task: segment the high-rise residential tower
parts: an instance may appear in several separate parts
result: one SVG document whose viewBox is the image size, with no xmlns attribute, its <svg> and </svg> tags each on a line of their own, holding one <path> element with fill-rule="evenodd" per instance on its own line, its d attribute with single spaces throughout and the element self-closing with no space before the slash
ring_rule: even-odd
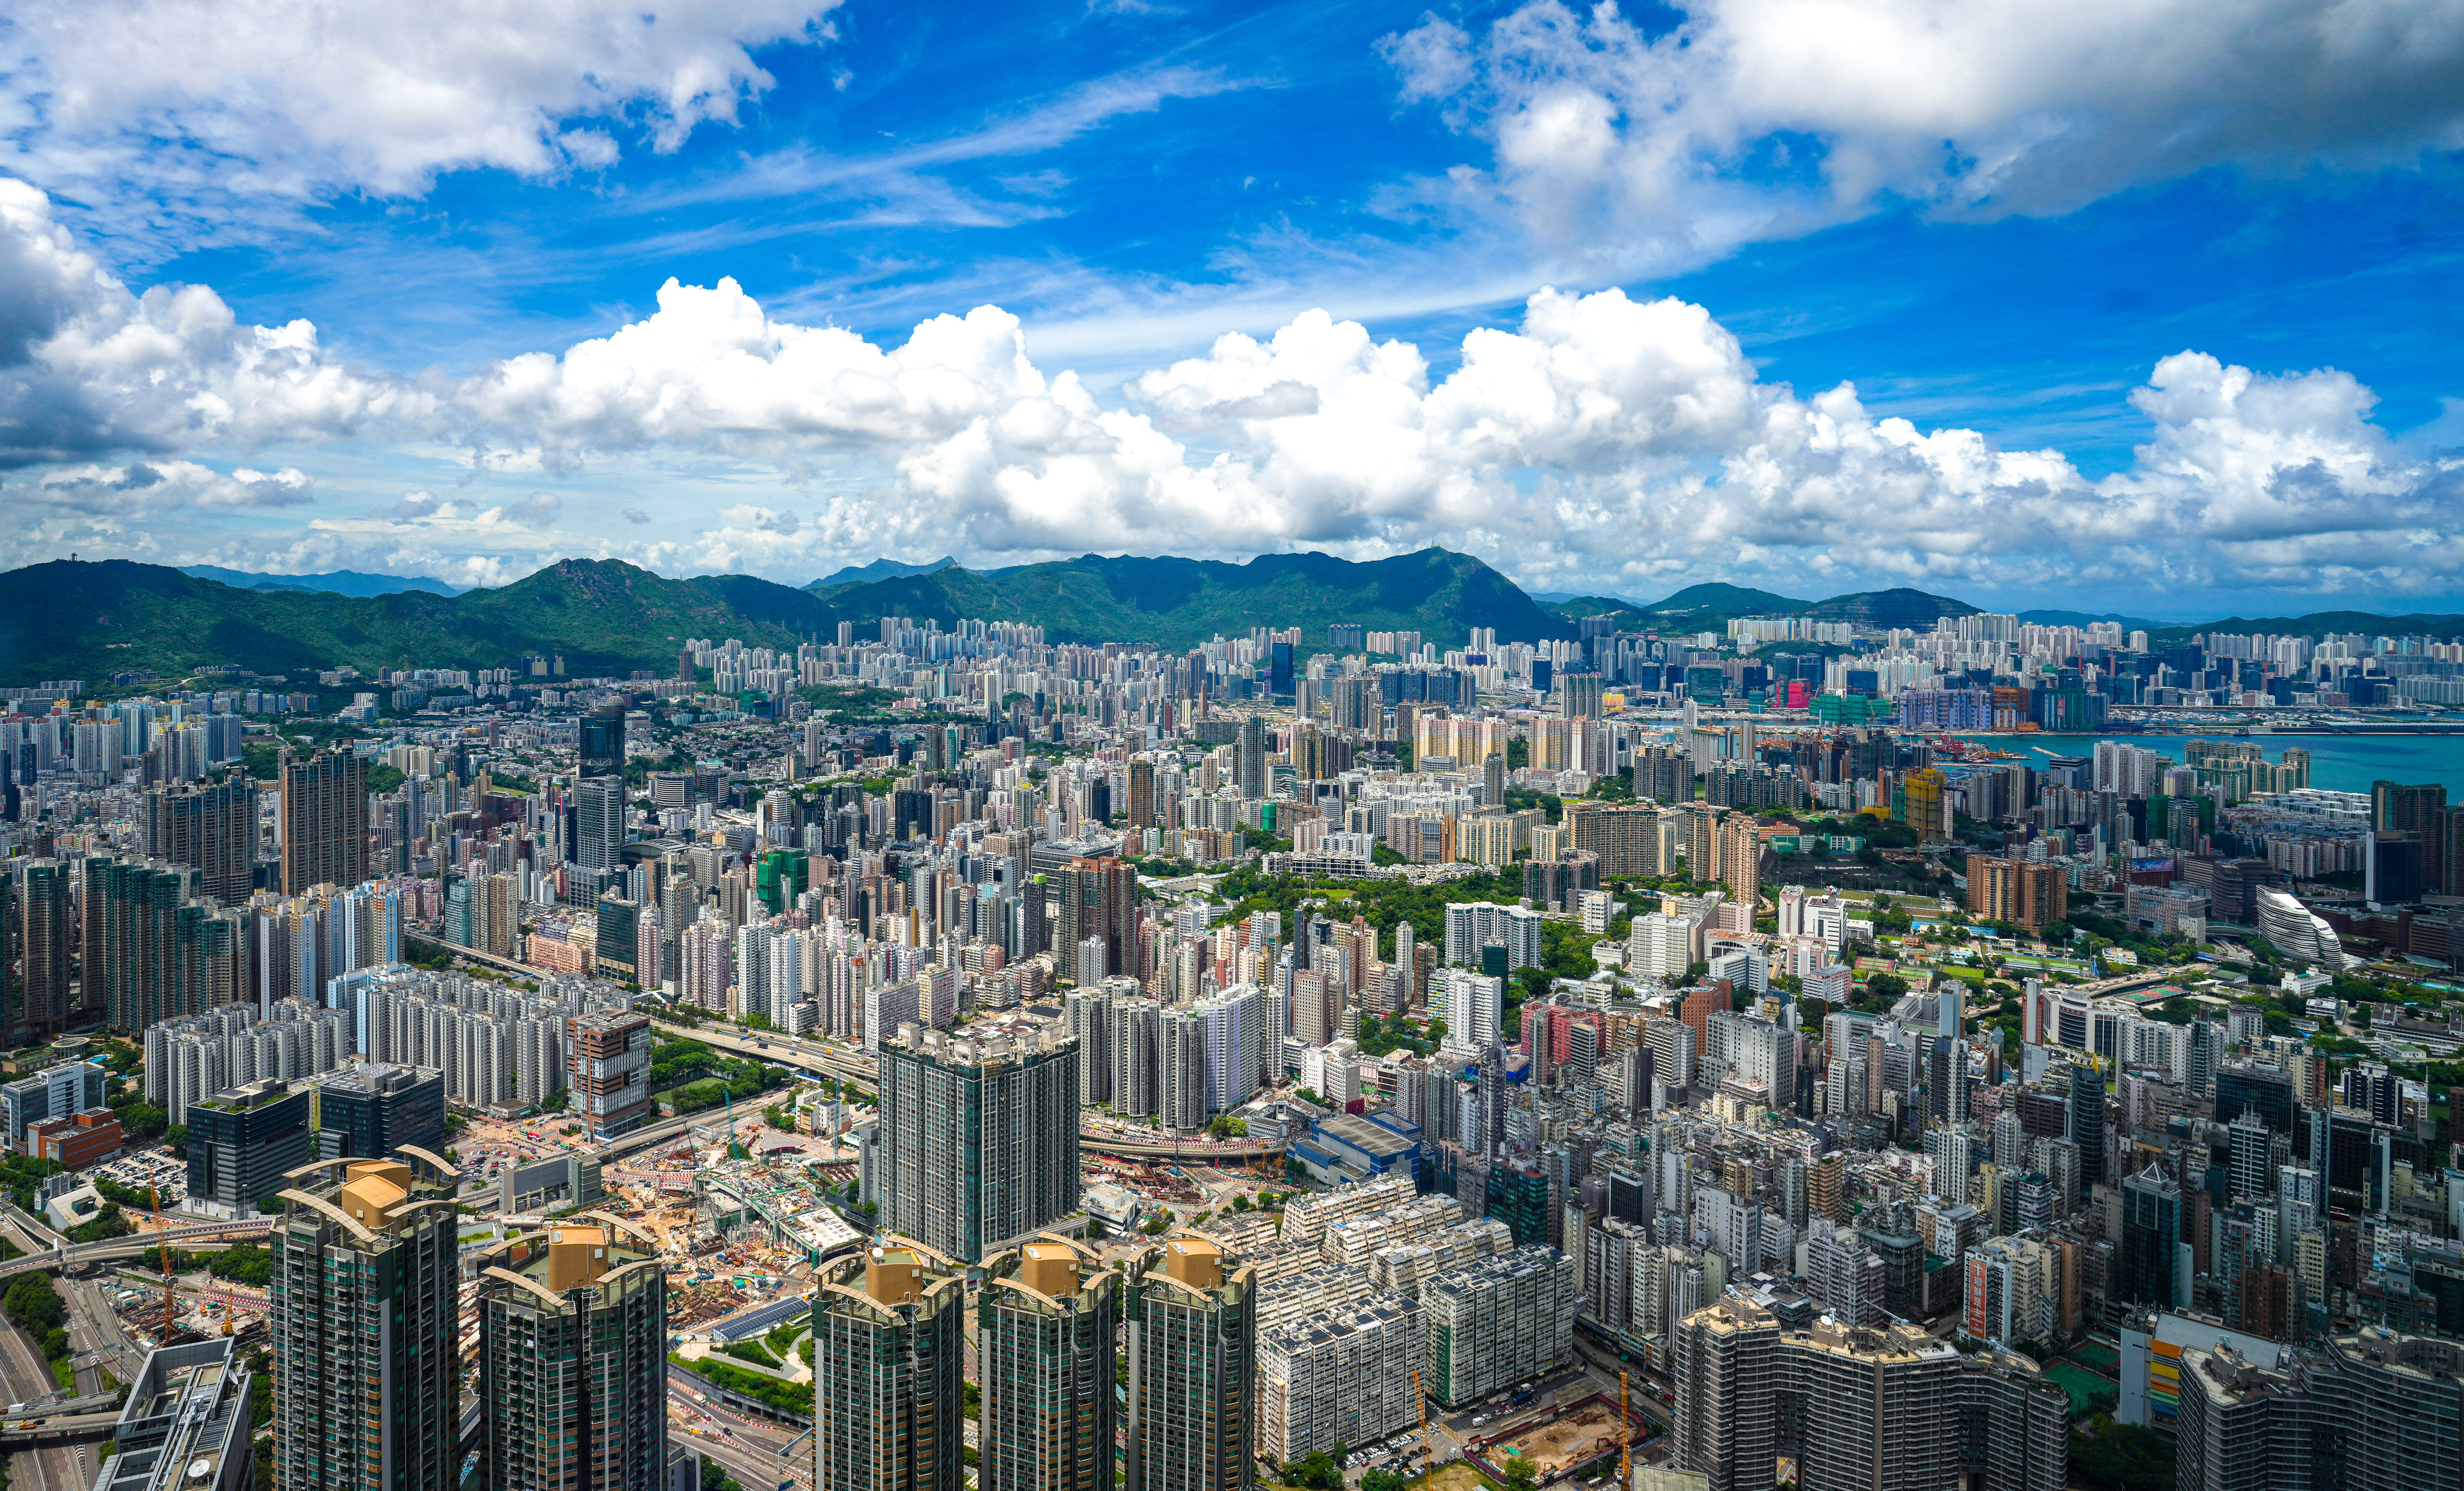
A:
<svg viewBox="0 0 2464 1491">
<path fill-rule="evenodd" d="M 1191 1236 L 1168 1239 L 1128 1287 L 1126 1303 L 1129 1388 L 1123 1491 L 1247 1491 L 1254 1483 L 1256 1321 L 1256 1271 L 1234 1263 L 1215 1243 Z"/>
<path fill-rule="evenodd" d="M 963 1482 L 963 1328 L 966 1296 L 964 1276 L 948 1257 L 893 1235 L 827 1266 L 813 1304 L 811 1340 L 816 1397 L 816 1491 L 958 1491 Z"/>
<path fill-rule="evenodd" d="M 1266 790 L 1266 752 L 1263 723 L 1258 716 L 1251 714 L 1242 719 L 1235 746 L 1235 769 L 1236 785 L 1241 798 L 1252 800 L 1265 798 Z"/>
<path fill-rule="evenodd" d="M 605 1491 L 658 1491 L 667 1484 L 666 1280 L 653 1238 L 605 1213 L 584 1213 L 573 1220 L 599 1225 L 565 1225 L 510 1239 L 488 1254 L 478 1280 L 481 1417 L 480 1484 L 489 1488 L 570 1487 Z"/>
<path fill-rule="evenodd" d="M 1134 972 L 1135 949 L 1131 941 L 1134 923 L 1135 870 L 1122 859 L 1108 857 L 1075 860 L 1053 874 L 1049 882 L 1060 899 L 1053 941 L 1055 952 L 1067 962 L 1055 972 L 1082 986 L 1093 986 L 1113 970 Z M 1093 967 L 1086 949 L 1090 941 L 1100 946 L 1104 966 Z"/>
<path fill-rule="evenodd" d="M 1783 1330 L 1770 1309 L 1728 1295 L 1674 1324 L 1676 1466 L 1705 1477 L 1713 1491 L 1771 1491 L 1782 1454 L 1794 1460 L 1797 1485 L 1828 1491 L 1894 1491 L 1903 1487 L 1969 1487 L 1976 1491 L 2060 1491 L 2067 1480 L 2066 1394 L 2024 1359 L 1989 1350 L 1969 1357 L 1913 1326 L 1864 1329 L 1823 1317 L 1803 1330 Z"/>
<path fill-rule="evenodd" d="M 280 780 L 281 887 L 285 895 L 297 895 L 319 883 L 350 888 L 368 878 L 367 759 L 340 748 L 304 758 L 287 755 L 282 759 Z"/>
<path fill-rule="evenodd" d="M 1056 1236 L 1042 1238 L 986 1261 L 984 1284 L 976 1308 L 976 1357 L 980 1394 L 979 1491 L 1112 1491 L 1117 1421 L 1115 1381 L 1124 1277 L 1074 1243 Z"/>
<path fill-rule="evenodd" d="M 167 861 L 198 870 L 197 890 L 233 907 L 249 901 L 257 841 L 257 790 L 252 777 L 236 771 L 223 781 L 198 786 L 154 789 L 145 795 L 145 841 L 147 852 Z"/>
<path fill-rule="evenodd" d="M 198 871 L 152 860 L 123 860 L 99 855 L 85 860 L 82 957 L 83 1001 L 88 1010 L 99 1003 L 111 1027 L 134 1036 L 162 1020 L 201 1013 L 210 1008 L 240 1002 L 246 991 L 247 942 L 244 913 L 194 896 Z"/>
<path fill-rule="evenodd" d="M 338 1491 L 450 1491 L 459 1483 L 457 1217 L 453 1196 L 461 1172 L 422 1151 L 404 1149 L 399 1158 L 316 1162 L 293 1171 L 286 1217 L 273 1232 L 274 1266 L 271 1293 L 275 1393 L 275 1458 L 277 1486 Z"/>
<path fill-rule="evenodd" d="M 1031 1048 L 996 1035 L 979 1041 L 908 1025 L 881 1049 L 878 1143 L 884 1226 L 968 1263 L 1076 1210 L 1079 1197 L 1079 1067 L 1075 1040 L 1056 1031 Z"/>
<path fill-rule="evenodd" d="M 76 923 L 71 865 L 54 857 L 11 860 L 8 874 L 13 895 L 12 920 L 23 958 L 6 1036 L 13 1043 L 55 1034 L 71 1016 L 73 990 L 71 948 Z"/>
</svg>

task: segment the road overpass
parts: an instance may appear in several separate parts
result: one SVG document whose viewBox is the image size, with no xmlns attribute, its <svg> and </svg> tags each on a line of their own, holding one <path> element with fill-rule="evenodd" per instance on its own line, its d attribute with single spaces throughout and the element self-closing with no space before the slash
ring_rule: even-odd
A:
<svg viewBox="0 0 2464 1491">
<path fill-rule="evenodd" d="M 275 1219 L 261 1217 L 166 1229 L 162 1234 L 141 1233 L 94 1243 L 79 1244 L 27 1256 L 0 1264 L 0 1281 L 27 1272 L 104 1262 L 137 1257 L 162 1240 L 182 1251 L 207 1251 L 262 1238 L 271 1229 Z"/>
<path fill-rule="evenodd" d="M 113 1436 L 120 1419 L 118 1409 L 101 1412 L 46 1417 L 36 1416 L 0 1421 L 0 1447 L 30 1448 L 35 1445 L 105 1440 Z"/>
</svg>

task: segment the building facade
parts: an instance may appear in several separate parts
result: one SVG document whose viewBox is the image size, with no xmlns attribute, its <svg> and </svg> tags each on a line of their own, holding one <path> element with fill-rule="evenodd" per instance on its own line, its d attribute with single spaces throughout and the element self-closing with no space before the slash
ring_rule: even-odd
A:
<svg viewBox="0 0 2464 1491">
<path fill-rule="evenodd" d="M 335 1491 L 451 1491 L 459 1483 L 457 1225 L 453 1195 L 460 1172 L 421 1156 L 324 1163 L 327 1173 L 281 1191 L 288 1213 L 272 1234 L 275 1259 L 271 1291 L 275 1392 L 275 1458 L 277 1485 Z"/>
<path fill-rule="evenodd" d="M 1056 1030 L 1040 1046 L 1026 1047 L 997 1037 L 977 1041 L 909 1025 L 881 1051 L 878 1156 L 884 1226 L 947 1256 L 969 1263 L 1077 1210 L 1079 1194 L 1079 1066 L 1074 1040 Z"/>
<path fill-rule="evenodd" d="M 1043 1238 L 988 1260 L 977 1309 L 976 1358 L 980 1395 L 979 1491 L 1111 1491 L 1116 1462 L 1116 1363 L 1125 1276 L 1068 1240 Z"/>
<path fill-rule="evenodd" d="M 827 1267 L 813 1308 L 812 1351 L 816 1396 L 816 1491 L 958 1491 L 963 1483 L 963 1383 L 965 1282 L 951 1260 L 901 1238 L 891 1237 Z"/>
<path fill-rule="evenodd" d="M 611 1218 L 584 1216 L 609 1225 L 561 1226 L 509 1240 L 489 1254 L 478 1280 L 480 1426 L 479 1484 L 488 1487 L 588 1487 L 598 1491 L 663 1491 L 668 1457 L 665 1270 L 648 1235 L 620 1235 Z"/>
<path fill-rule="evenodd" d="M 1248 1491 L 1255 1483 L 1253 1446 L 1257 1430 L 1254 1385 L 1257 1335 L 1255 1269 L 1235 1264 L 1218 1245 L 1195 1237 L 1175 1237 L 1151 1256 L 1126 1291 L 1128 1398 L 1123 1491 Z"/>
</svg>

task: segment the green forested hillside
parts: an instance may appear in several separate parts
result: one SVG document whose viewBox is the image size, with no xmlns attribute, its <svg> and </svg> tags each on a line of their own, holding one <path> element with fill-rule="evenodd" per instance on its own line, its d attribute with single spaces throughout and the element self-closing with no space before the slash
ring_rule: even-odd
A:
<svg viewBox="0 0 2464 1491">
<path fill-rule="evenodd" d="M 823 596 L 840 616 L 865 623 L 891 613 L 949 621 L 964 615 L 1042 624 L 1052 640 L 1147 642 L 1177 650 L 1262 626 L 1301 627 L 1306 648 L 1320 649 L 1329 624 L 1360 623 L 1374 630 L 1413 629 L 1440 646 L 1460 646 L 1470 627 L 1494 627 L 1502 639 L 1529 640 L 1573 635 L 1573 626 L 1476 558 L 1435 548 L 1378 561 L 1355 563 L 1321 554 L 1264 555 L 1243 565 L 1187 559 L 1093 556 L 985 572 L 954 568 L 825 590 Z"/>
<path fill-rule="evenodd" d="M 967 616 L 1041 625 L 1054 641 L 1144 641 L 1177 650 L 1259 626 L 1302 627 L 1307 648 L 1322 648 L 1330 623 L 1419 630 L 1439 645 L 1460 645 L 1471 626 L 1488 626 L 1516 641 L 1571 635 L 1573 629 L 1477 559 L 1434 549 L 1360 565 L 1321 555 L 1273 555 L 1242 566 L 1168 558 L 1089 558 L 981 573 L 957 568 L 804 591 L 741 574 L 671 581 L 618 561 L 562 560 L 509 586 L 451 596 L 407 592 L 372 597 L 232 587 L 166 567 L 122 562 L 41 564 L 0 575 L 0 684 L 149 671 L 177 679 L 204 665 L 233 663 L 258 673 L 295 675 L 336 665 L 498 667 L 524 654 L 561 654 L 576 676 L 649 669 L 668 677 L 687 637 L 731 637 L 776 647 L 834 638 L 841 619 L 868 630 L 889 613 L 950 623 Z"/>
<path fill-rule="evenodd" d="M 44 564 L 0 574 L 0 681 L 26 682 L 148 670 L 179 678 L 205 664 L 232 663 L 265 674 L 296 674 L 334 665 L 496 667 L 525 653 L 562 654 L 572 674 L 648 669 L 671 674 L 681 643 L 690 636 L 740 636 L 751 642 L 786 646 L 834 626 L 829 608 L 801 590 L 741 576 L 668 580 L 616 561 L 566 560 L 508 586 L 449 597 L 414 591 L 362 598 L 323 592 L 240 589 L 159 567 L 121 562 Z"/>
</svg>

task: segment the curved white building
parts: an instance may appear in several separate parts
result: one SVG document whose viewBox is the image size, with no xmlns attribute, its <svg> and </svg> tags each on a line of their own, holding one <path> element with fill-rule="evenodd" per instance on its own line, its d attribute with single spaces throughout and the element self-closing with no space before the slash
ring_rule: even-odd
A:
<svg viewBox="0 0 2464 1491">
<path fill-rule="evenodd" d="M 2293 896 L 2275 889 L 2260 889 L 2256 895 L 2256 921 L 2259 931 L 2287 956 L 2308 960 L 2331 970 L 2345 968 L 2346 960 L 2336 931 Z"/>
</svg>

